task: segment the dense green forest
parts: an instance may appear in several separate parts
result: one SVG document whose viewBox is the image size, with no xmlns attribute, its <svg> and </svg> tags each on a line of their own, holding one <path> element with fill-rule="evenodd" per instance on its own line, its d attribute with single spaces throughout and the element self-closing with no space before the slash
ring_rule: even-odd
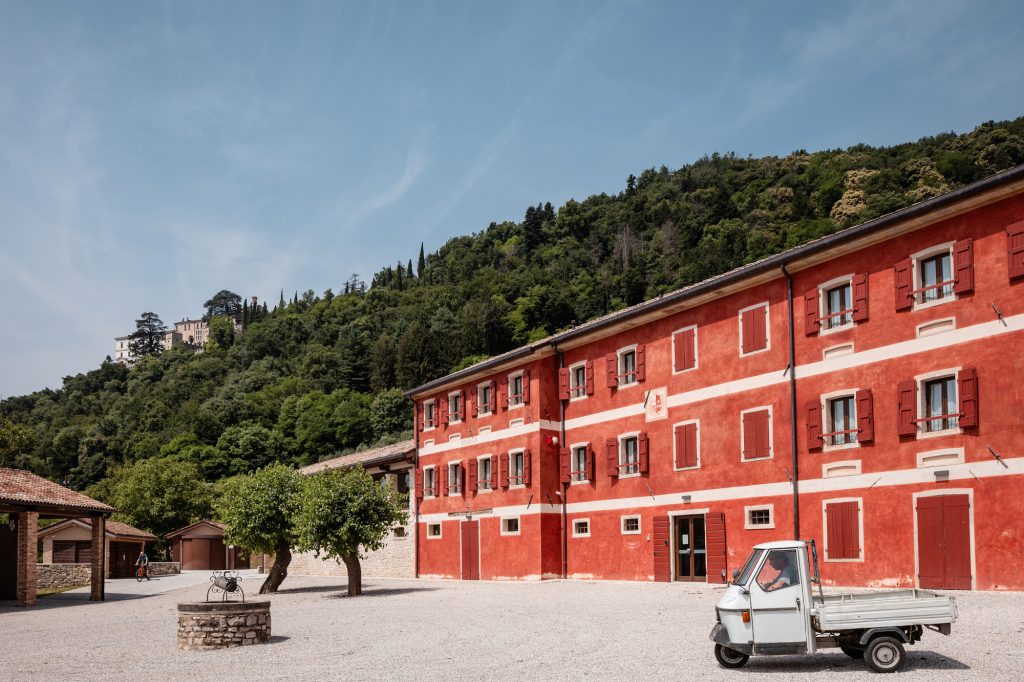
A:
<svg viewBox="0 0 1024 682">
<path fill-rule="evenodd" d="M 108 476 L 123 476 L 129 465 L 159 458 L 183 466 L 208 483 L 277 461 L 304 465 L 346 451 L 408 436 L 412 411 L 400 390 L 557 331 L 1024 163 L 1024 117 L 1009 122 L 987 123 L 964 135 L 948 133 L 882 149 L 864 145 L 812 153 L 798 151 L 784 157 L 745 158 L 717 153 L 672 171 L 665 166 L 629 176 L 622 192 L 569 201 L 557 209 L 547 202 L 528 207 L 521 222 L 493 223 L 476 234 L 453 238 L 433 254 L 414 244 L 367 283 L 341 275 L 339 292 L 297 294 L 246 316 L 244 331 L 236 337 L 229 326 L 220 328 L 202 352 L 178 348 L 144 359 L 130 369 L 108 360 L 90 372 L 64 378 L 63 387 L 6 399 L 0 405 L 0 465 L 22 467 L 102 496 L 110 496 Z"/>
</svg>

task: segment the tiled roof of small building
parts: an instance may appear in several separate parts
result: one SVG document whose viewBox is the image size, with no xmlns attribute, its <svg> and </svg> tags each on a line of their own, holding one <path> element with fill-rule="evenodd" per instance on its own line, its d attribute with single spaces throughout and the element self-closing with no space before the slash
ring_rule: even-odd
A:
<svg viewBox="0 0 1024 682">
<path fill-rule="evenodd" d="M 118 538 L 136 538 L 141 540 L 154 541 L 158 538 L 155 535 L 122 522 L 111 520 L 107 520 L 105 524 L 106 534 Z M 44 537 L 61 531 L 68 527 L 76 525 L 85 528 L 89 528 L 89 521 L 85 519 L 67 519 L 60 522 L 39 530 L 39 536 Z"/>
<path fill-rule="evenodd" d="M 345 468 L 357 465 L 370 466 L 378 462 L 398 460 L 402 459 L 406 456 L 411 456 L 415 449 L 415 442 L 411 439 L 389 445 L 349 454 L 322 461 L 302 468 L 300 472 L 304 474 L 312 474 L 331 469 Z"/>
<path fill-rule="evenodd" d="M 177 529 L 166 534 L 165 537 L 167 539 L 188 533 L 190 531 L 202 525 L 207 525 L 224 532 L 226 525 L 220 522 L 209 520 L 201 520 L 185 527 Z"/>
<path fill-rule="evenodd" d="M 5 503 L 14 505 L 37 506 L 109 513 L 115 512 L 114 508 L 80 493 L 24 470 L 0 468 L 0 505 Z"/>
</svg>

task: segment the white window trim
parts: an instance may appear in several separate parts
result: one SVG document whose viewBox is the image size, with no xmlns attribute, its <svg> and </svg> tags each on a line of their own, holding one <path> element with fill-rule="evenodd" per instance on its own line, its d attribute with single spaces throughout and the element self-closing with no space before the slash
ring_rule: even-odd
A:
<svg viewBox="0 0 1024 682">
<path fill-rule="evenodd" d="M 935 379 L 952 376 L 957 393 L 955 407 L 959 411 L 961 400 L 959 389 L 959 374 L 961 367 L 933 371 L 915 376 L 916 388 L 916 419 L 925 419 L 926 397 L 923 384 L 928 381 Z M 963 431 L 959 425 L 955 428 L 944 429 L 937 431 L 925 431 L 920 428 L 923 422 L 915 422 L 916 439 L 920 440 L 950 435 L 960 435 Z"/>
<path fill-rule="evenodd" d="M 483 426 L 478 429 L 478 435 L 489 433 L 493 430 L 491 426 Z"/>
<path fill-rule="evenodd" d="M 771 350 L 770 309 L 770 301 L 764 301 L 759 303 L 746 307 L 738 311 L 737 315 L 739 332 L 738 343 L 738 348 L 740 357 L 746 357 L 769 351 Z M 743 313 L 762 307 L 765 307 L 766 317 L 765 324 L 766 344 L 764 348 L 748 352 L 744 352 L 743 347 Z"/>
<path fill-rule="evenodd" d="M 478 383 L 476 390 L 477 416 L 483 417 L 484 416 L 490 416 L 493 414 L 490 408 L 490 401 L 487 402 L 486 407 L 486 412 L 483 411 L 483 403 L 481 400 L 481 394 L 484 388 L 488 388 L 489 387 L 493 395 L 494 388 L 493 383 L 489 380 Z"/>
<path fill-rule="evenodd" d="M 746 409 L 740 412 L 739 425 L 741 439 L 740 456 L 741 463 L 756 462 L 762 462 L 774 459 L 774 414 L 772 405 L 765 405 Z M 768 457 L 764 457 L 748 459 L 743 456 L 745 448 L 745 434 L 743 426 L 743 418 L 745 414 L 767 410 L 769 414 L 769 453 Z"/>
<path fill-rule="evenodd" d="M 424 499 L 432 499 L 438 497 L 432 492 L 437 485 L 436 479 L 438 472 L 437 466 L 435 465 L 423 466 L 423 495 Z M 432 483 L 429 489 L 429 494 L 426 481 L 427 471 L 431 471 Z"/>
<path fill-rule="evenodd" d="M 519 394 L 520 402 L 513 405 L 511 401 L 513 396 L 512 391 L 513 379 L 518 377 L 521 378 L 525 375 L 523 369 L 507 374 L 507 393 L 506 397 L 508 402 L 508 410 L 522 408 L 525 404 L 522 393 Z M 524 379 L 522 391 L 526 391 Z"/>
<path fill-rule="evenodd" d="M 914 586 L 919 588 L 920 557 L 917 506 L 918 498 L 945 495 L 967 495 L 969 502 L 969 539 L 971 574 L 971 590 L 977 589 L 976 545 L 975 524 L 975 504 L 973 488 L 944 488 L 940 489 L 913 493 L 910 508 L 913 519 L 914 557 Z"/>
<path fill-rule="evenodd" d="M 521 519 L 518 515 L 514 517 L 502 517 L 500 524 L 500 536 L 519 536 L 521 533 Z M 506 527 L 506 522 L 510 520 L 515 520 L 517 523 L 517 530 L 513 531 L 508 531 Z"/>
<path fill-rule="evenodd" d="M 513 483 L 513 459 L 514 455 L 521 453 L 523 454 L 524 463 L 523 464 L 524 476 L 525 478 L 526 463 L 525 448 L 520 447 L 512 449 L 507 452 L 507 462 L 509 478 L 509 489 L 521 489 L 527 486 L 523 483 Z"/>
<path fill-rule="evenodd" d="M 589 518 L 575 518 L 571 520 L 572 528 L 572 538 L 578 538 L 591 537 L 591 527 Z M 578 533 L 576 524 L 580 522 L 587 522 L 587 533 Z"/>
<path fill-rule="evenodd" d="M 620 466 L 618 472 L 618 479 L 638 477 L 641 475 L 640 468 L 640 446 L 639 439 L 640 431 L 635 432 L 623 433 L 618 436 L 618 463 Z M 631 438 L 637 438 L 637 462 L 636 460 L 637 473 L 623 474 L 625 462 L 624 459 L 624 442 Z"/>
<path fill-rule="evenodd" d="M 697 323 L 679 328 L 672 332 L 671 338 L 672 348 L 672 372 L 673 376 L 697 370 L 699 367 L 698 336 L 699 332 Z M 678 370 L 675 368 L 676 349 L 676 334 L 693 329 L 694 335 L 693 343 L 694 361 L 694 367 Z"/>
<path fill-rule="evenodd" d="M 862 474 L 862 465 L 861 460 L 844 460 L 823 464 L 822 467 L 822 479 L 858 475 Z M 854 469 L 851 472 L 838 474 L 831 472 L 842 469 Z"/>
<path fill-rule="evenodd" d="M 933 468 L 963 464 L 965 461 L 965 451 L 964 447 L 952 447 L 935 450 L 925 451 L 917 453 L 916 460 L 918 468 Z M 940 458 L 944 458 L 938 461 L 928 462 L 927 460 Z"/>
<path fill-rule="evenodd" d="M 569 398 L 570 402 L 584 400 L 589 397 L 586 392 L 586 360 L 584 360 L 573 364 L 568 367 L 569 373 Z M 572 384 L 575 370 L 583 366 L 584 376 L 584 382 L 582 386 L 583 390 L 582 395 L 574 395 L 573 390 L 575 388 Z"/>
<path fill-rule="evenodd" d="M 426 540 L 438 540 L 442 538 L 443 532 L 443 525 L 440 521 L 435 523 L 426 523 Z M 430 535 L 430 529 L 432 526 L 436 526 L 438 530 L 438 535 Z"/>
<path fill-rule="evenodd" d="M 570 474 L 570 485 L 585 484 L 590 483 L 590 480 L 585 478 L 578 481 L 572 478 L 574 456 L 577 449 L 582 448 L 589 448 L 590 444 L 588 440 L 587 442 L 582 442 L 574 443 L 569 446 L 569 450 L 570 464 L 569 468 Z M 586 471 L 584 467 L 584 476 L 586 475 Z"/>
<path fill-rule="evenodd" d="M 863 499 L 859 497 L 846 497 L 842 498 L 823 499 L 821 508 L 823 536 L 823 561 L 831 563 L 863 563 L 865 559 L 864 534 L 863 509 Z M 844 559 L 829 557 L 827 508 L 828 504 L 841 503 L 856 502 L 858 506 L 858 535 L 859 557 Z M 916 543 L 916 528 L 915 530 L 915 545 Z"/>
<path fill-rule="evenodd" d="M 637 514 L 626 515 L 620 516 L 620 530 L 622 535 L 642 535 L 642 522 L 641 515 Z M 626 523 L 627 519 L 637 519 L 637 530 L 633 531 L 626 529 Z"/>
<path fill-rule="evenodd" d="M 482 469 L 481 462 L 485 460 L 490 461 L 491 471 L 493 475 L 493 468 L 496 462 L 493 455 L 488 454 L 486 455 L 482 455 L 476 458 L 477 463 L 476 494 L 485 494 L 494 492 L 493 488 L 489 487 L 490 483 L 489 482 L 490 476 L 486 479 L 481 478 Z M 481 485 L 483 481 L 488 481 L 488 487 L 484 489 Z"/>
<path fill-rule="evenodd" d="M 424 448 L 432 446 L 436 443 L 433 439 L 428 439 L 423 441 L 423 443 L 421 447 Z"/>
<path fill-rule="evenodd" d="M 744 528 L 747 530 L 754 530 L 775 529 L 775 523 L 774 504 L 763 504 L 759 505 L 744 506 Z M 753 511 L 765 511 L 766 509 L 769 513 L 769 522 L 766 524 L 752 524 L 750 521 L 750 513 Z"/>
<path fill-rule="evenodd" d="M 456 433 L 449 436 L 448 442 L 457 442 L 461 441 L 461 434 Z"/>
<path fill-rule="evenodd" d="M 632 351 L 634 354 L 634 377 L 638 369 L 638 358 L 636 352 L 639 344 L 634 344 L 621 348 L 616 351 L 617 372 L 617 376 L 620 377 L 616 389 L 621 390 L 628 389 L 639 385 L 641 382 L 637 379 L 630 383 L 625 384 L 621 383 L 621 377 L 624 373 L 623 362 L 623 355 Z"/>
<path fill-rule="evenodd" d="M 915 330 L 917 338 L 932 336 L 956 330 L 956 317 L 948 317 L 946 318 L 939 318 L 917 325 Z"/>
<path fill-rule="evenodd" d="M 950 256 L 951 275 L 955 278 L 955 266 L 953 249 L 956 241 L 950 241 L 945 243 L 932 246 L 912 254 L 910 258 L 912 263 L 911 281 L 912 289 L 922 288 L 923 284 L 920 278 L 919 265 L 921 261 L 944 252 L 948 252 Z M 957 300 L 957 295 L 954 291 L 949 296 L 931 301 L 919 303 L 916 294 L 912 296 L 913 303 L 912 312 L 952 302 Z"/>
<path fill-rule="evenodd" d="M 452 467 L 457 467 L 457 472 L 461 466 L 461 460 L 452 460 L 447 463 L 447 465 L 449 484 L 448 494 L 452 496 L 451 485 L 450 487 Z M 464 492 L 465 480 L 459 480 L 459 489 L 456 495 L 462 495 Z"/>
<path fill-rule="evenodd" d="M 851 342 L 828 347 L 823 349 L 822 354 L 822 360 L 824 361 L 855 353 L 854 344 Z"/>
<path fill-rule="evenodd" d="M 672 429 L 672 443 L 673 465 L 674 471 L 688 471 L 700 469 L 702 464 L 701 455 L 701 437 L 700 418 L 696 419 L 686 420 L 673 424 Z M 697 465 L 690 467 L 681 467 L 677 466 L 678 458 L 676 434 L 676 429 L 687 424 L 696 424 L 696 437 Z"/>
<path fill-rule="evenodd" d="M 853 413 L 853 426 L 857 429 L 858 419 L 856 399 L 856 395 L 859 389 L 854 388 L 829 392 L 820 396 L 820 406 L 822 418 L 822 433 L 826 433 L 832 430 L 831 419 L 831 412 L 828 405 L 829 401 L 837 398 L 848 397 L 853 399 L 854 412 Z M 827 436 L 823 438 L 822 452 L 828 452 L 860 448 L 859 433 L 857 433 L 858 439 L 851 443 L 846 443 L 838 445 L 829 445 Z"/>
<path fill-rule="evenodd" d="M 424 401 L 423 405 L 424 415 L 424 425 L 423 432 L 433 431 L 437 427 L 438 413 L 437 398 L 428 401 Z M 432 410 L 433 412 L 430 426 L 426 426 L 426 405 L 429 403 L 433 405 Z"/>
<path fill-rule="evenodd" d="M 466 409 L 465 404 L 460 404 L 459 419 L 452 419 L 452 399 L 455 397 L 459 397 L 461 403 L 465 402 L 461 397 L 461 390 L 457 390 L 448 393 L 447 400 L 448 398 L 448 413 L 449 425 L 454 424 L 458 424 L 462 422 L 464 413 Z"/>
<path fill-rule="evenodd" d="M 524 418 L 519 418 L 517 419 L 513 419 L 509 421 L 508 426 L 510 428 L 514 428 L 524 426 L 525 422 Z"/>
<path fill-rule="evenodd" d="M 826 296 L 828 291 L 843 284 L 847 284 L 850 288 L 850 306 L 853 307 L 853 289 L 852 282 L 854 275 L 850 274 L 834 278 L 818 286 L 818 303 L 819 321 L 823 321 L 828 313 Z M 819 336 L 825 336 L 830 334 L 847 330 L 854 327 L 857 324 L 851 318 L 851 322 L 832 328 L 827 328 L 822 324 L 818 324 L 818 332 Z"/>
</svg>

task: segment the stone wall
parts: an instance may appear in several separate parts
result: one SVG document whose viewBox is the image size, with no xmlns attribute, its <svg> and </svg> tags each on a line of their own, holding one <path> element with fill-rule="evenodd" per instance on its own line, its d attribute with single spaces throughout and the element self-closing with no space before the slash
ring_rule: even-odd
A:
<svg viewBox="0 0 1024 682">
<path fill-rule="evenodd" d="M 91 581 L 90 564 L 37 564 L 37 589 L 69 588 L 89 585 Z"/>
<path fill-rule="evenodd" d="M 379 550 L 370 553 L 361 562 L 362 574 L 364 578 L 415 578 L 415 545 L 414 534 L 410 533 L 401 534 L 409 528 L 404 526 L 402 531 L 390 533 L 385 545 Z M 333 576 L 348 577 L 345 565 L 334 560 L 317 559 L 312 552 L 294 554 L 288 571 L 290 575 L 325 576 Z M 272 564 L 272 558 L 268 556 L 267 571 Z"/>
<path fill-rule="evenodd" d="M 203 602 L 178 604 L 178 622 L 177 639 L 179 648 L 185 650 L 228 648 L 268 642 L 271 635 L 270 601 L 252 602 Z"/>
<path fill-rule="evenodd" d="M 181 573 L 181 566 L 179 562 L 150 562 L 149 567 L 150 575 L 155 576 L 172 575 Z"/>
</svg>

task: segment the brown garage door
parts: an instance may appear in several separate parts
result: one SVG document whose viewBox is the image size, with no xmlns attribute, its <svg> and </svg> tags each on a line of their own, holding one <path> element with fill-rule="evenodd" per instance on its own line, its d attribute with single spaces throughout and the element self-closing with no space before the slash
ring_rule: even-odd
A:
<svg viewBox="0 0 1024 682">
<path fill-rule="evenodd" d="M 225 547 L 223 541 L 218 538 L 192 538 L 182 540 L 182 570 L 224 570 L 226 566 Z"/>
<path fill-rule="evenodd" d="M 917 498 L 919 587 L 933 589 L 971 589 L 970 536 L 970 503 L 968 495 L 937 495 Z"/>
</svg>

